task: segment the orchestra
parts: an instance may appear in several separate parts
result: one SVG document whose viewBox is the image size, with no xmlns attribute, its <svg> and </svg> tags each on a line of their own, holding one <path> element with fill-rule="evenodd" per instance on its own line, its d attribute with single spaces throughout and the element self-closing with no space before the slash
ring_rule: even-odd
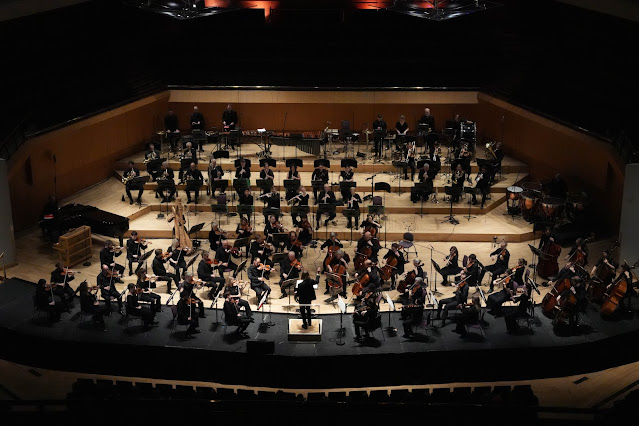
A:
<svg viewBox="0 0 639 426">
<path fill-rule="evenodd" d="M 150 329 L 153 325 L 157 325 L 159 322 L 155 320 L 155 312 L 151 310 L 148 306 L 139 303 L 139 296 L 142 292 L 137 289 L 135 283 L 131 283 L 127 285 L 128 294 L 126 299 L 127 315 L 141 317 L 143 321 L 145 329 Z"/>
</svg>

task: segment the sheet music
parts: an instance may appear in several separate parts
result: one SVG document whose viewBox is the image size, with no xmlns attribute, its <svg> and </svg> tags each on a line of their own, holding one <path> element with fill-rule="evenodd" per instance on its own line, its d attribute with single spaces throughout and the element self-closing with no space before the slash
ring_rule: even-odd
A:
<svg viewBox="0 0 639 426">
<path fill-rule="evenodd" d="M 337 304 L 337 305 L 340 310 L 342 314 L 345 314 L 347 308 L 343 298 L 342 299 L 341 295 L 338 295 Z"/>
<path fill-rule="evenodd" d="M 385 297 L 387 302 L 389 306 L 389 311 L 395 311 L 395 307 L 393 302 L 391 298 L 388 294 L 389 293 L 384 293 L 384 297 Z"/>
</svg>

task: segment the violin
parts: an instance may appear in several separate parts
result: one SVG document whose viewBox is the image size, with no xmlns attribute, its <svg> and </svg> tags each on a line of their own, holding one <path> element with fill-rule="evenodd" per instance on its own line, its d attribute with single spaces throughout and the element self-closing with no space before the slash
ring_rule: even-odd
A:
<svg viewBox="0 0 639 426">
<path fill-rule="evenodd" d="M 77 271 L 74 271 L 68 268 L 65 267 L 64 266 L 60 272 L 61 275 L 73 276 Z"/>
<path fill-rule="evenodd" d="M 123 247 L 119 246 L 115 246 L 108 250 L 112 253 L 120 253 L 122 251 Z"/>
<path fill-rule="evenodd" d="M 148 241 L 144 238 L 137 237 L 134 241 L 137 243 L 144 245 L 152 244 L 152 242 Z"/>
<path fill-rule="evenodd" d="M 60 284 L 56 283 L 46 283 L 44 287 L 46 291 L 50 291 L 53 288 L 57 287 Z"/>
<path fill-rule="evenodd" d="M 271 269 L 270 265 L 261 263 L 259 263 L 257 269 L 263 271 L 270 271 Z"/>
<path fill-rule="evenodd" d="M 222 230 L 218 228 L 214 231 L 217 236 L 222 236 L 223 238 L 227 238 L 228 233 L 227 232 Z"/>
<path fill-rule="evenodd" d="M 118 278 L 120 277 L 120 273 L 119 272 L 115 270 L 110 269 L 106 271 L 106 276 L 109 278 Z"/>
<path fill-rule="evenodd" d="M 275 221 L 272 225 L 272 228 L 276 230 L 280 233 L 282 233 L 286 232 L 286 231 L 283 226 L 279 221 Z"/>
<path fill-rule="evenodd" d="M 166 259 L 171 257 L 172 253 L 168 252 L 164 252 L 160 257 L 162 259 Z"/>
</svg>

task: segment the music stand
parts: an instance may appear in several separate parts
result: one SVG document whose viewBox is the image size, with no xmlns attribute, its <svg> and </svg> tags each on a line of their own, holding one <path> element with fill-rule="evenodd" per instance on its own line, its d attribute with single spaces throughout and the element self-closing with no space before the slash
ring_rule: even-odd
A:
<svg viewBox="0 0 639 426">
<path fill-rule="evenodd" d="M 343 159 L 342 159 L 340 164 L 342 168 L 348 167 L 357 168 L 358 164 L 356 159 L 354 158 L 345 158 Z"/>
<path fill-rule="evenodd" d="M 285 244 L 290 234 L 286 233 L 275 233 L 277 234 L 273 234 L 273 245 L 277 248 L 281 248 L 282 245 Z"/>
<path fill-rule="evenodd" d="M 229 180 L 225 179 L 219 179 L 221 180 L 213 181 L 212 184 L 212 190 L 214 194 L 215 190 L 216 189 L 220 188 L 220 193 L 225 193 L 226 190 L 229 184 Z"/>
<path fill-rule="evenodd" d="M 340 346 L 345 344 L 344 339 L 346 333 L 346 329 L 343 326 L 343 315 L 346 314 L 347 306 L 344 301 L 342 297 L 338 293 L 337 301 L 337 305 L 339 309 L 340 313 L 340 326 L 338 330 L 337 329 L 338 335 L 338 339 L 336 339 L 336 344 Z"/>
<path fill-rule="evenodd" d="M 170 190 L 170 193 L 177 193 L 175 183 L 172 179 L 157 179 L 156 182 L 158 186 L 157 191 L 164 195 L 164 191 Z M 166 216 L 162 212 L 162 202 L 160 212 L 157 216 L 158 220 L 163 218 Z M 168 216 L 168 205 L 169 199 L 166 197 L 162 197 L 167 199 L 167 207 L 166 212 Z"/>
<path fill-rule="evenodd" d="M 293 217 L 300 216 L 298 217 L 307 216 L 307 218 L 310 211 L 310 207 L 307 205 L 295 205 L 291 207 L 291 214 Z"/>
<path fill-rule="evenodd" d="M 236 270 L 233 275 L 233 278 L 236 278 L 238 274 L 243 273 L 243 272 L 246 268 L 246 265 L 249 259 L 246 259 L 242 261 Z M 247 240 L 251 239 L 249 238 L 245 239 Z M 237 245 L 237 240 L 236 243 Z"/>
<path fill-rule="evenodd" d="M 298 279 L 299 278 L 291 278 L 293 279 L 288 279 L 283 281 L 281 287 L 286 288 L 287 288 L 290 286 L 292 286 L 297 283 Z M 291 303 L 291 294 L 294 292 L 292 291 L 288 291 L 288 300 L 289 306 Z"/>
<path fill-rule="evenodd" d="M 276 160 L 271 158 L 263 158 L 259 160 L 259 164 L 262 169 L 264 166 L 264 164 L 268 164 L 271 167 L 276 167 Z"/>
<path fill-rule="evenodd" d="M 330 160 L 326 159 L 318 159 L 314 160 L 314 168 L 318 168 L 320 165 L 324 165 L 327 169 L 330 169 Z"/>
<path fill-rule="evenodd" d="M 245 178 L 235 178 L 237 179 L 233 179 L 232 184 L 235 190 L 238 194 L 242 194 L 245 189 L 250 188 L 250 184 L 249 179 Z"/>
<path fill-rule="evenodd" d="M 262 211 L 266 218 L 267 218 L 272 215 L 276 217 L 276 219 L 279 219 L 281 212 L 279 208 L 269 207 L 265 207 Z"/>
<path fill-rule="evenodd" d="M 389 293 L 384 293 L 385 298 L 387 303 L 389 307 L 388 311 L 388 325 L 386 328 L 387 334 L 388 332 L 389 337 L 395 337 L 397 334 L 397 328 L 393 327 L 391 324 L 391 312 L 393 312 L 396 310 L 393 301 L 388 294 Z"/>
<path fill-rule="evenodd" d="M 336 206 L 333 204 L 318 204 L 317 215 L 321 216 L 325 213 L 329 213 L 329 216 L 335 215 L 336 211 Z M 328 239 L 327 222 L 327 220 L 325 220 L 325 239 Z"/>
<path fill-rule="evenodd" d="M 265 321 L 265 311 L 264 306 L 269 294 L 269 292 L 268 291 L 264 291 L 260 300 L 259 301 L 258 306 L 258 310 L 262 310 L 262 321 L 259 326 L 259 331 L 263 333 L 264 332 L 266 332 L 268 328 L 273 326 L 275 325 L 274 323 L 270 321 L 270 316 L 268 322 Z"/>
<path fill-rule="evenodd" d="M 256 182 L 257 186 L 261 189 L 262 189 L 262 194 L 270 193 L 273 186 L 273 180 L 269 179 L 257 179 Z"/>
<path fill-rule="evenodd" d="M 537 258 L 541 259 L 542 258 L 548 259 L 551 256 L 546 253 L 543 252 L 530 244 L 528 244 L 528 245 L 530 249 L 533 254 L 533 258 L 531 264 L 530 262 L 529 267 L 534 269 L 533 280 L 536 284 L 536 277 L 537 271 L 535 259 Z"/>
<path fill-rule="evenodd" d="M 182 158 L 180 161 L 180 170 L 185 170 L 189 168 L 191 163 L 197 163 L 196 159 L 190 158 Z"/>
<path fill-rule="evenodd" d="M 445 192 L 450 198 L 450 214 L 443 219 L 446 219 L 440 223 L 448 222 L 454 225 L 458 225 L 459 221 L 454 218 L 453 211 L 453 197 L 459 197 L 462 191 L 462 188 L 458 187 L 449 186 L 445 186 Z"/>
<path fill-rule="evenodd" d="M 254 206 L 250 205 L 237 204 L 236 208 L 237 212 L 241 217 L 241 215 L 245 215 L 249 218 L 250 218 L 252 214 L 254 216 Z M 253 223 L 254 221 L 254 217 L 253 218 Z"/>
<path fill-rule="evenodd" d="M 227 158 L 227 159 L 230 158 L 230 155 L 228 150 L 218 150 L 214 152 L 213 153 L 212 155 L 214 159 Z"/>
<path fill-rule="evenodd" d="M 227 220 L 228 218 L 228 205 L 224 204 L 211 204 L 211 211 L 216 215 L 216 219 L 219 223 L 219 220 L 222 214 L 227 214 Z M 227 222 L 228 224 L 228 219 Z"/>
<path fill-rule="evenodd" d="M 339 183 L 340 189 L 340 193 L 344 194 L 348 188 L 349 194 L 350 192 L 350 188 L 355 187 L 357 186 L 357 182 L 353 181 L 343 181 Z M 343 200 L 345 204 L 346 204 L 346 200 Z"/>
<path fill-rule="evenodd" d="M 429 196 L 431 194 L 427 194 L 429 187 L 428 183 L 426 182 L 418 182 L 414 184 L 414 188 L 416 188 L 416 193 L 417 191 L 420 195 L 421 200 L 420 213 L 420 217 L 423 217 L 424 198 Z"/>
<path fill-rule="evenodd" d="M 437 273 L 439 273 L 443 278 L 443 275 L 440 267 L 436 261 L 432 259 L 432 251 L 433 249 L 431 247 L 431 263 L 432 265 L 435 269 Z M 433 278 L 432 282 L 434 282 L 434 292 L 435 294 L 439 293 L 437 290 L 437 280 Z M 479 288 L 479 284 L 477 287 Z"/>
<path fill-rule="evenodd" d="M 475 187 L 464 187 L 463 189 L 464 193 L 469 194 L 471 195 L 471 200 L 468 201 L 469 207 L 468 212 L 468 216 L 462 216 L 468 219 L 469 222 L 471 218 L 476 218 L 476 216 L 471 216 L 472 198 L 472 196 L 475 193 L 476 189 Z"/>
<path fill-rule="evenodd" d="M 357 216 L 359 216 L 360 211 L 355 209 L 343 208 L 342 213 L 345 217 L 351 221 L 350 234 L 350 241 L 353 242 L 353 227 L 352 219 Z"/>
<path fill-rule="evenodd" d="M 190 236 L 191 235 L 196 235 L 198 232 L 202 230 L 205 225 L 205 223 L 201 223 L 199 224 L 195 225 L 186 233 Z M 201 243 L 200 242 L 197 238 L 197 236 L 196 236 L 193 242 L 194 247 L 199 247 Z"/>
<path fill-rule="evenodd" d="M 295 192 L 299 189 L 300 185 L 300 180 L 296 179 L 286 179 L 283 181 L 286 193 Z"/>
<path fill-rule="evenodd" d="M 293 165 L 297 166 L 298 169 L 303 167 L 303 160 L 298 158 L 289 158 L 291 159 L 287 159 L 285 162 L 286 167 L 289 168 Z"/>
<path fill-rule="evenodd" d="M 392 161 L 392 165 L 396 168 L 397 172 L 397 176 L 393 180 L 398 179 L 399 181 L 398 191 L 398 195 L 401 195 L 401 176 L 404 170 L 408 169 L 408 163 L 403 161 Z"/>
<path fill-rule="evenodd" d="M 199 257 L 200 253 L 198 252 L 197 254 L 190 259 L 186 266 L 185 270 L 187 270 L 192 267 L 198 257 Z M 194 270 L 190 271 L 193 272 L 193 271 Z"/>
</svg>

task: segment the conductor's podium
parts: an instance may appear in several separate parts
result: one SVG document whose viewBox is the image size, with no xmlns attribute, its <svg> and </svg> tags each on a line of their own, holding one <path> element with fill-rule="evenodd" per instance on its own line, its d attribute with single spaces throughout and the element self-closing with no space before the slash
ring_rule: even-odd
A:
<svg viewBox="0 0 639 426">
<path fill-rule="evenodd" d="M 302 327 L 303 323 L 302 319 L 296 318 L 288 318 L 288 341 L 297 341 L 306 342 L 321 341 L 322 327 L 322 319 L 312 319 L 312 325 L 305 329 Z"/>
</svg>

